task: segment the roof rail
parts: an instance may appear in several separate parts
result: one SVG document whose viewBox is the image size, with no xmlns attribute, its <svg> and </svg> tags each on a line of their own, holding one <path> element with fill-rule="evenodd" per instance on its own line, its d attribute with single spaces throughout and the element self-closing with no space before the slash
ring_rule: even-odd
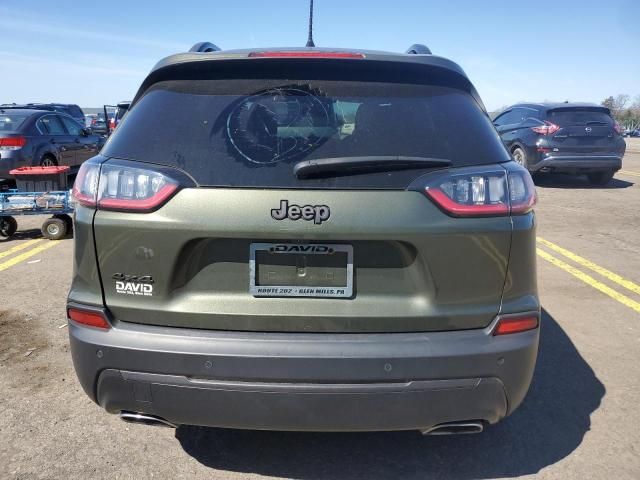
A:
<svg viewBox="0 0 640 480">
<path fill-rule="evenodd" d="M 432 54 L 431 50 L 426 46 L 422 44 L 414 44 L 404 53 L 409 54 Z"/>
<path fill-rule="evenodd" d="M 208 42 L 199 42 L 192 46 L 189 52 L 208 53 L 218 51 L 222 50 L 219 47 L 212 43 Z"/>
</svg>

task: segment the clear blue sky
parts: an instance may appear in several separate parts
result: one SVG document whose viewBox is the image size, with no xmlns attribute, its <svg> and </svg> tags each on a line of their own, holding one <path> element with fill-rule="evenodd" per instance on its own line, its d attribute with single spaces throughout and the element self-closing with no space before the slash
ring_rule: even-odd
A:
<svg viewBox="0 0 640 480">
<path fill-rule="evenodd" d="M 623 93 L 640 96 L 640 2 L 636 0 L 495 1 L 429 0 L 316 0 L 314 37 L 317 46 L 366 48 L 404 52 L 411 43 L 425 43 L 433 52 L 458 62 L 467 72 L 490 110 L 519 101 L 568 100 L 600 102 L 605 96 Z M 307 30 L 308 0 L 243 0 L 170 2 L 139 0 L 74 1 L 64 0 L 0 0 L 0 102 L 61 101 L 92 107 L 131 98 L 149 69 L 163 56 L 188 49 L 194 42 L 207 40 L 225 48 L 305 45 Z"/>
</svg>

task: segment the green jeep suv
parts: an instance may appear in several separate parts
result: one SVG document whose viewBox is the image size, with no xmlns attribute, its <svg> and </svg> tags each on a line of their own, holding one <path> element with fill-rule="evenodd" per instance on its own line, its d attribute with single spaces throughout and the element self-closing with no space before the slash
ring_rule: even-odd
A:
<svg viewBox="0 0 640 480">
<path fill-rule="evenodd" d="M 473 85 L 459 66 L 416 45 L 407 53 L 311 48 L 220 51 L 212 46 L 160 60 L 142 84 L 127 115 L 98 156 L 83 164 L 73 189 L 76 200 L 74 274 L 67 305 L 72 356 L 81 385 L 96 403 L 126 420 L 169 425 L 185 424 L 246 429 L 321 431 L 371 431 L 416 429 L 426 433 L 476 432 L 510 414 L 522 402 L 531 381 L 537 355 L 540 309 L 536 286 L 534 188 L 529 173 L 510 159 Z"/>
</svg>

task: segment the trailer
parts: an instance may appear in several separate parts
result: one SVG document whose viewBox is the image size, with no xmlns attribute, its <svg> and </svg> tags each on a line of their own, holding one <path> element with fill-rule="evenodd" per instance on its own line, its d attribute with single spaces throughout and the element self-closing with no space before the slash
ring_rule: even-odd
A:
<svg viewBox="0 0 640 480">
<path fill-rule="evenodd" d="M 18 231 L 18 223 L 15 217 L 26 215 L 51 215 L 43 223 L 41 229 L 43 236 L 51 240 L 59 240 L 72 231 L 73 224 L 71 215 L 74 209 L 71 193 L 67 188 L 67 174 L 69 167 L 52 166 L 54 167 L 23 167 L 10 172 L 16 179 L 17 188 L 0 193 L 0 238 L 10 238 Z"/>
<path fill-rule="evenodd" d="M 18 231 L 18 223 L 15 217 L 25 215 L 52 215 L 42 223 L 41 230 L 44 237 L 53 240 L 58 240 L 63 238 L 72 231 L 72 222 L 73 204 L 69 191 L 29 192 L 21 192 L 16 189 L 0 194 L 0 237 L 10 238 Z"/>
</svg>

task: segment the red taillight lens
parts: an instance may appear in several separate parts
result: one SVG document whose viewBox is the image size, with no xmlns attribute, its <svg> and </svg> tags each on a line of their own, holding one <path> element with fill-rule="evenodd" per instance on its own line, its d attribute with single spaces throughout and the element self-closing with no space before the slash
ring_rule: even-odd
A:
<svg viewBox="0 0 640 480">
<path fill-rule="evenodd" d="M 621 125 L 616 122 L 614 124 L 614 129 L 618 135 L 622 135 L 624 130 Z"/>
<path fill-rule="evenodd" d="M 548 121 L 545 121 L 543 125 L 530 128 L 535 132 L 544 135 L 551 135 L 557 132 L 560 128 L 559 126 Z"/>
<path fill-rule="evenodd" d="M 67 314 L 69 319 L 77 323 L 87 326 L 103 329 L 109 329 L 112 327 L 107 320 L 105 315 L 101 312 L 93 310 L 85 310 L 74 307 L 68 307 Z"/>
<path fill-rule="evenodd" d="M 0 138 L 0 150 L 18 150 L 22 148 L 26 143 L 26 138 L 21 136 L 13 137 Z"/>
<path fill-rule="evenodd" d="M 530 212 L 534 207 L 537 202 L 537 194 L 535 189 L 535 185 L 529 173 L 523 169 L 522 171 L 509 171 L 508 176 L 509 200 L 512 215 L 521 215 Z"/>
<path fill-rule="evenodd" d="M 124 166 L 117 163 L 108 163 L 100 164 L 84 163 L 81 168 L 74 185 L 73 195 L 77 202 L 86 206 L 96 206 L 100 209 L 109 210 L 120 210 L 138 212 L 149 212 L 163 205 L 179 188 L 178 182 L 159 172 L 142 168 Z"/>
<path fill-rule="evenodd" d="M 251 52 L 248 56 L 252 58 L 322 58 L 345 59 L 361 59 L 366 58 L 364 54 L 353 52 L 334 52 L 312 51 L 266 51 L 262 52 Z"/>
<path fill-rule="evenodd" d="M 484 172 L 480 169 L 466 170 L 470 173 L 452 173 L 438 177 L 426 186 L 425 192 L 432 201 L 446 213 L 452 216 L 463 217 L 501 216 L 510 214 L 523 214 L 529 212 L 535 204 L 536 200 L 535 187 L 528 172 L 523 169 L 506 171 L 502 169 Z"/>
<path fill-rule="evenodd" d="M 502 199 L 493 203 L 486 203 L 484 199 L 477 200 L 469 199 L 468 191 L 462 194 L 467 197 L 463 199 L 458 194 L 453 194 L 457 199 L 452 198 L 443 189 L 437 188 L 427 188 L 426 193 L 439 206 L 446 211 L 450 215 L 463 217 L 476 216 L 494 216 L 507 215 L 509 212 L 508 204 Z M 457 186 L 451 189 L 456 189 Z"/>
<path fill-rule="evenodd" d="M 493 331 L 493 335 L 495 336 L 518 333 L 534 329 L 538 327 L 539 323 L 538 316 L 533 314 L 522 316 L 501 317 L 498 322 Z"/>
<path fill-rule="evenodd" d="M 73 186 L 72 195 L 75 201 L 82 205 L 92 207 L 96 205 L 98 186 L 100 167 L 98 163 L 84 162 L 80 168 Z"/>
</svg>

